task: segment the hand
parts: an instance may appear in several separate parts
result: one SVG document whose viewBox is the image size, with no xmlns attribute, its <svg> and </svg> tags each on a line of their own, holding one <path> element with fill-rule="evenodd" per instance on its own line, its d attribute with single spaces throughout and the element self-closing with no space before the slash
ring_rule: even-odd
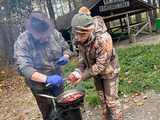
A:
<svg viewBox="0 0 160 120">
<path fill-rule="evenodd" d="M 68 75 L 67 80 L 70 81 L 68 82 L 72 84 L 77 83 L 77 80 L 78 82 L 81 78 L 81 74 L 77 71 L 76 71 L 72 72 L 72 73 Z"/>
<path fill-rule="evenodd" d="M 64 65 L 68 63 L 69 63 L 69 58 L 64 56 L 60 57 L 58 61 L 57 60 L 56 65 Z"/>
<path fill-rule="evenodd" d="M 59 86 L 64 84 L 64 81 L 62 76 L 55 74 L 56 75 L 52 75 L 47 77 L 47 82 L 46 80 L 47 85 L 52 85 Z"/>
</svg>

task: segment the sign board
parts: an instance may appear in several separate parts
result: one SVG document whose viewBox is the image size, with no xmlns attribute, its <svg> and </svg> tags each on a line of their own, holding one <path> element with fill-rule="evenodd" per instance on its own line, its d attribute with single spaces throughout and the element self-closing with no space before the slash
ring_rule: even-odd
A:
<svg viewBox="0 0 160 120">
<path fill-rule="evenodd" d="M 122 8 L 129 7 L 130 5 L 130 4 L 129 0 L 103 0 L 103 3 L 104 5 L 99 6 L 99 11 L 102 12 L 109 11 Z"/>
</svg>

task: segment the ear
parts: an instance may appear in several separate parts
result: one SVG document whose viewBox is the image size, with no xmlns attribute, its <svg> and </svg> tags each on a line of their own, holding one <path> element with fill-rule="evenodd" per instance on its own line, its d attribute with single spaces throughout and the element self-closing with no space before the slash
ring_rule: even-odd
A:
<svg viewBox="0 0 160 120">
<path fill-rule="evenodd" d="M 92 32 L 95 32 L 95 26 L 92 30 Z"/>
<path fill-rule="evenodd" d="M 95 32 L 95 25 L 93 25 L 91 29 L 91 32 Z"/>
</svg>

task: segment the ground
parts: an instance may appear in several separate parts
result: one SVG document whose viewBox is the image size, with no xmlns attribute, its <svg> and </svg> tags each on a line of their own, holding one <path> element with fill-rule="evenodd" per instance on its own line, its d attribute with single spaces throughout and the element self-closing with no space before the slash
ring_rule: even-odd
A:
<svg viewBox="0 0 160 120">
<path fill-rule="evenodd" d="M 12 79 L 6 79 L 5 81 L 1 82 L 0 83 L 0 120 L 42 120 L 41 115 L 36 105 L 35 100 L 32 95 L 29 89 L 30 88 L 27 88 L 23 82 L 23 78 L 16 75 L 16 73 L 10 78 Z M 160 107 L 160 93 L 157 93 L 151 90 L 150 90 L 143 93 L 137 93 L 131 96 L 124 96 L 120 99 L 123 106 L 122 105 L 124 116 L 124 120 L 160 120 L 160 113 L 159 115 Z M 84 120 L 100 120 L 100 111 L 99 107 L 93 108 L 85 106 L 84 105 L 84 109 L 82 113 L 83 117 Z M 136 43 L 133 43 L 129 46 L 133 46 L 139 44 L 155 44 L 160 43 L 160 35 L 156 35 L 152 36 L 147 36 L 139 38 L 138 39 Z M 123 41 L 114 45 L 117 47 L 128 47 L 128 41 Z M 1 74 L 7 74 L 3 71 L 2 69 Z"/>
<path fill-rule="evenodd" d="M 156 93 L 153 91 L 146 91 L 146 93 L 143 93 L 128 97 L 121 98 L 122 108 L 123 108 L 124 120 L 160 120 L 160 116 L 159 112 L 160 108 L 160 93 Z M 89 110 L 85 110 L 87 111 L 83 114 L 85 119 L 83 120 L 100 120 L 100 113 L 99 115 L 100 110 L 98 108 L 94 108 L 94 110 L 90 108 Z"/>
</svg>

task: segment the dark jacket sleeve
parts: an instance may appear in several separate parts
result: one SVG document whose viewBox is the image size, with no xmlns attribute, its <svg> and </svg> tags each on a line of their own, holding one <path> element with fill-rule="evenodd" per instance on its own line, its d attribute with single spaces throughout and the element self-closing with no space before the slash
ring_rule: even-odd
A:
<svg viewBox="0 0 160 120">
<path fill-rule="evenodd" d="M 54 34 L 57 41 L 61 46 L 63 48 L 63 52 L 64 54 L 68 54 L 70 57 L 72 54 L 72 53 L 67 42 L 65 41 L 62 35 L 59 31 L 55 30 L 54 29 Z"/>
<path fill-rule="evenodd" d="M 14 45 L 14 55 L 15 63 L 17 67 L 18 72 L 19 72 L 25 77 L 29 79 L 30 79 L 33 73 L 37 71 L 35 68 L 34 70 L 32 58 L 30 52 L 29 54 L 29 49 L 26 41 L 25 40 L 27 39 L 25 35 L 20 35 Z"/>
</svg>

